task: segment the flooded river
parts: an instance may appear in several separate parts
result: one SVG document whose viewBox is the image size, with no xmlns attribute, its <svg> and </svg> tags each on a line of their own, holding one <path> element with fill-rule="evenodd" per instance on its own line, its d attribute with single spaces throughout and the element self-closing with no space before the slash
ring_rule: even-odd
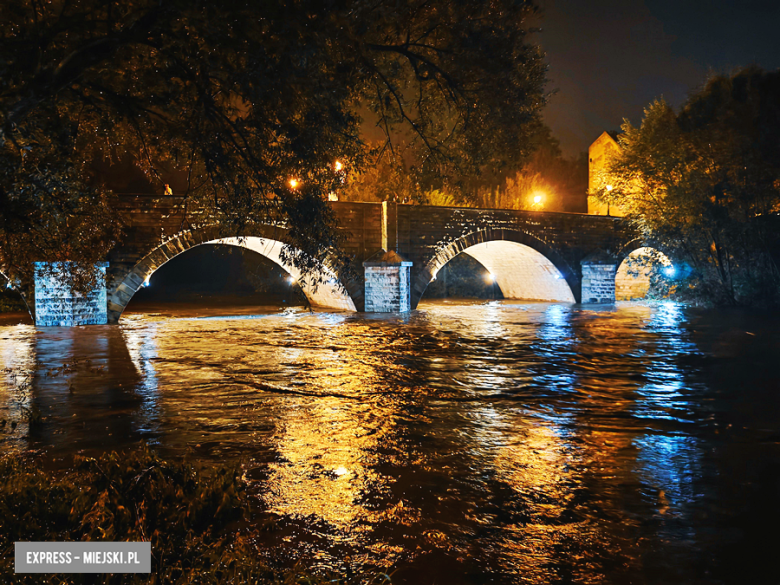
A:
<svg viewBox="0 0 780 585">
<path fill-rule="evenodd" d="M 448 584 L 519 583 L 777 583 L 780 511 L 780 315 L 693 309 L 670 303 L 621 303 L 607 309 L 548 303 L 438 301 L 425 303 L 407 317 L 308 312 L 302 309 L 244 308 L 225 318 L 192 307 L 126 314 L 118 326 L 40 329 L 8 321 L 0 325 L 0 420 L 0 449 L 42 449 L 54 459 L 147 443 L 167 454 L 242 465 L 264 507 L 277 518 L 276 528 L 267 533 L 268 548 L 285 561 L 344 572 L 379 569 L 392 573 L 393 583 Z M 43 418 L 42 424 L 28 426 L 24 408 Z"/>
</svg>

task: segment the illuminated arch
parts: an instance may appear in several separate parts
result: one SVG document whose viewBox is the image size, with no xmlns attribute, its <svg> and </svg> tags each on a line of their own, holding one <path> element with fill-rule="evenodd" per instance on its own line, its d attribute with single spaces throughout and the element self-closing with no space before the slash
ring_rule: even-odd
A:
<svg viewBox="0 0 780 585">
<path fill-rule="evenodd" d="M 262 225 L 255 228 L 250 236 L 234 237 L 224 237 L 219 226 L 210 226 L 182 232 L 166 240 L 146 255 L 124 274 L 109 284 L 107 294 L 109 323 L 116 323 L 127 305 L 135 293 L 148 282 L 153 273 L 166 263 L 195 246 L 206 245 L 231 245 L 246 248 L 264 256 L 283 268 L 298 283 L 311 305 L 334 309 L 355 311 L 357 306 L 361 306 L 363 297 L 362 287 L 350 280 L 343 280 L 343 286 L 338 285 L 342 281 L 336 271 L 329 268 L 332 264 L 326 260 L 323 274 L 319 275 L 325 283 L 315 285 L 312 278 L 302 278 L 300 272 L 297 268 L 285 265 L 281 260 L 285 232 L 283 228 Z"/>
<path fill-rule="evenodd" d="M 0 286 L 16 291 L 20 296 L 25 305 L 28 313 L 33 321 L 35 323 L 35 317 L 34 310 L 31 306 L 24 289 L 18 286 L 14 286 L 13 282 L 4 272 L 0 271 Z M 32 300 L 34 304 L 34 296 Z"/>
<path fill-rule="evenodd" d="M 412 287 L 412 306 L 416 307 L 429 284 L 441 268 L 456 256 L 463 252 L 475 258 L 493 275 L 505 298 L 518 298 L 538 300 L 577 302 L 573 291 L 578 291 L 580 285 L 579 276 L 557 252 L 544 242 L 525 232 L 503 229 L 487 229 L 471 233 L 440 247 L 415 278 Z"/>
<path fill-rule="evenodd" d="M 650 287 L 650 276 L 655 262 L 667 267 L 673 267 L 672 262 L 666 255 L 654 248 L 647 246 L 642 246 L 629 251 L 628 247 L 621 256 L 621 261 L 617 269 L 615 277 L 615 300 L 629 300 L 645 298 Z"/>
</svg>

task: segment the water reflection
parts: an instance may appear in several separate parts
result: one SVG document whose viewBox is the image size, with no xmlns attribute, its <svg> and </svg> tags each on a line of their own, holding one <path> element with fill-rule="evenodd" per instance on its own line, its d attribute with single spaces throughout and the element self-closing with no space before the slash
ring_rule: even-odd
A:
<svg viewBox="0 0 780 585">
<path fill-rule="evenodd" d="M 2 416 L 21 420 L 18 387 L 29 388 L 28 403 L 40 409 L 44 423 L 0 432 L 3 448 L 38 447 L 57 455 L 151 442 L 164 451 L 208 461 L 241 463 L 259 498 L 278 519 L 277 529 L 263 534 L 270 551 L 281 551 L 273 562 L 306 564 L 340 570 L 383 567 L 397 583 L 576 582 L 593 583 L 702 581 L 695 569 L 723 552 L 715 533 L 736 522 L 736 515 L 716 501 L 740 502 L 739 519 L 776 505 L 770 495 L 780 489 L 779 475 L 761 471 L 761 461 L 780 461 L 776 396 L 766 397 L 772 351 L 751 354 L 749 377 L 764 371 L 751 393 L 719 384 L 710 355 L 741 351 L 741 343 L 725 344 L 723 332 L 701 333 L 703 318 L 698 316 L 694 335 L 690 312 L 674 304 L 621 304 L 604 312 L 562 304 L 502 302 L 473 303 L 431 302 L 404 318 L 288 310 L 243 318 L 126 316 L 120 326 L 67 329 L 1 328 Z M 777 327 L 751 328 L 758 347 L 778 348 Z"/>
</svg>

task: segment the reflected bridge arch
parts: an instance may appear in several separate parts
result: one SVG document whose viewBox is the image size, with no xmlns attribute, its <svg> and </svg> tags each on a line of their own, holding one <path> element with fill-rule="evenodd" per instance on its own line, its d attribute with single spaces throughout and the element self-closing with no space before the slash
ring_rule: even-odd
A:
<svg viewBox="0 0 780 585">
<path fill-rule="evenodd" d="M 362 309 L 363 291 L 361 285 L 348 278 L 343 278 L 334 267 L 333 257 L 326 258 L 321 274 L 303 276 L 298 268 L 285 264 L 282 260 L 286 230 L 279 227 L 262 225 L 252 230 L 251 234 L 238 237 L 225 237 L 221 226 L 211 226 L 185 231 L 165 240 L 148 253 L 139 261 L 120 274 L 110 273 L 109 284 L 107 288 L 108 323 L 117 323 L 127 305 L 137 291 L 148 284 L 151 277 L 159 268 L 174 258 L 197 246 L 206 245 L 229 245 L 251 250 L 271 260 L 287 272 L 296 281 L 312 306 L 341 310 L 354 311 Z"/>
<path fill-rule="evenodd" d="M 540 239 L 525 232 L 505 229 L 486 229 L 470 233 L 440 247 L 413 279 L 411 292 L 412 307 L 416 307 L 430 282 L 435 278 L 439 270 L 461 252 L 473 257 L 489 271 L 505 298 L 548 301 L 577 302 L 575 291 L 580 292 L 580 276 L 556 251 Z"/>
</svg>

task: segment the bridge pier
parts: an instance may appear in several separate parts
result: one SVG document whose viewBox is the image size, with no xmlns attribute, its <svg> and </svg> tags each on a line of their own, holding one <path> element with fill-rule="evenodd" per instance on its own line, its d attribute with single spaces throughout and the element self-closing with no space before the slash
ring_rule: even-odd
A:
<svg viewBox="0 0 780 585">
<path fill-rule="evenodd" d="M 581 283 L 581 303 L 614 304 L 616 299 L 615 292 L 615 282 L 618 264 L 615 258 L 606 253 L 600 252 L 589 256 L 581 261 L 582 278 Z"/>
<path fill-rule="evenodd" d="M 52 263 L 36 262 L 34 281 L 34 317 L 36 326 L 73 326 L 99 324 L 108 324 L 105 279 L 106 263 L 97 264 L 103 283 L 85 295 L 74 290 L 67 277 L 67 263 L 56 262 Z"/>
<path fill-rule="evenodd" d="M 411 269 L 413 262 L 404 261 L 396 252 L 384 252 L 378 258 L 363 262 L 364 270 L 365 292 L 364 301 L 365 312 L 409 312 L 411 308 Z"/>
</svg>

